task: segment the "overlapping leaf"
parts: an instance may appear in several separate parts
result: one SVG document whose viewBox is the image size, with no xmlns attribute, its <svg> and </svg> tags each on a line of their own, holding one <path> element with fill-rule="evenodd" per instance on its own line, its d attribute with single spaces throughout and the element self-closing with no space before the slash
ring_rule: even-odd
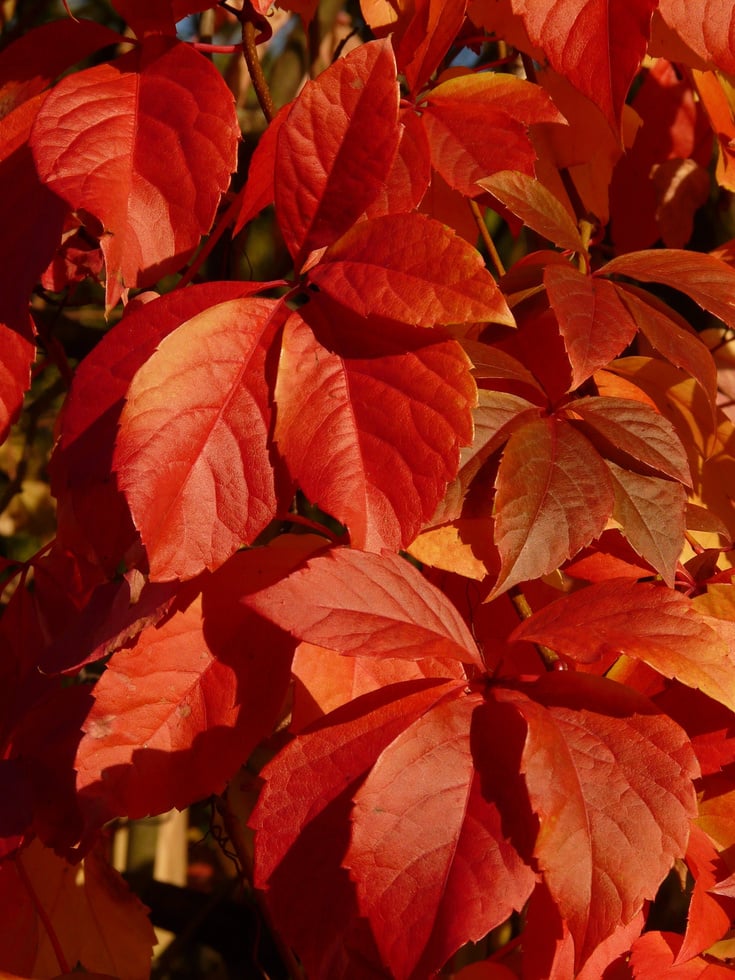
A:
<svg viewBox="0 0 735 980">
<path fill-rule="evenodd" d="M 129 308 L 122 322 L 109 332 L 78 368 L 65 406 L 56 448 L 50 464 L 52 489 L 59 502 L 57 514 L 57 536 L 61 546 L 99 564 L 111 577 L 122 560 L 129 566 L 140 558 L 136 553 L 137 531 L 133 525 L 128 507 L 112 475 L 112 450 L 126 393 L 135 373 L 147 360 L 164 338 L 182 324 L 217 304 L 248 295 L 260 288 L 260 284 L 213 282 L 161 297 L 136 309 Z"/>
<path fill-rule="evenodd" d="M 620 354 L 636 334 L 636 326 L 612 284 L 580 273 L 570 265 L 548 265 L 544 272 L 544 281 L 551 306 L 554 310 L 573 370 L 571 389 L 577 388 L 595 371 Z"/>
<path fill-rule="evenodd" d="M 686 734 L 638 693 L 603 679 L 577 674 L 551 674 L 518 691 L 497 690 L 498 700 L 512 704 L 528 724 L 521 766 L 532 807 L 541 824 L 534 851 L 546 883 L 574 938 L 576 962 L 578 966 L 618 927 L 631 921 L 647 899 L 652 899 L 674 860 L 685 853 L 691 817 L 697 811 L 692 779 L 698 775 L 698 766 Z"/>
<path fill-rule="evenodd" d="M 735 11 L 727 0 L 660 0 L 659 11 L 662 18 L 701 59 L 727 73 L 735 73 Z"/>
<path fill-rule="evenodd" d="M 614 499 L 611 481 L 605 464 L 586 439 L 569 425 L 546 418 L 530 422 L 512 434 L 506 446 L 496 482 L 494 537 L 501 556 L 502 566 L 495 588 L 497 594 L 525 580 L 537 578 L 555 569 L 601 533 L 613 509 Z"/>
<path fill-rule="evenodd" d="M 338 549 L 308 562 L 306 567 L 248 599 L 249 606 L 298 638 L 348 655 L 400 657 L 415 660 L 433 656 L 449 658 L 482 666 L 482 661 L 469 631 L 457 610 L 445 596 L 423 578 L 414 566 L 399 556 L 386 553 L 379 555 L 345 549 Z"/>
<path fill-rule="evenodd" d="M 512 325 L 514 320 L 495 281 L 486 268 L 479 253 L 450 229 L 420 214 L 390 214 L 359 223 L 325 251 L 321 261 L 309 274 L 310 281 L 335 299 L 364 316 L 369 313 L 420 326 L 488 321 Z"/>
<path fill-rule="evenodd" d="M 345 311 L 329 320 L 307 307 L 303 316 L 293 313 L 285 327 L 276 393 L 277 410 L 275 440 L 292 476 L 310 499 L 349 527 L 352 544 L 374 550 L 396 549 L 409 543 L 432 514 L 459 465 L 459 447 L 472 441 L 471 409 L 476 393 L 465 355 L 457 343 L 418 328 L 389 322 L 359 320 Z"/>
<path fill-rule="evenodd" d="M 362 46 L 334 64 L 317 79 L 307 84 L 294 104 L 279 132 L 276 159 L 276 210 L 284 238 L 298 269 L 311 251 L 329 244 L 346 232 L 376 197 L 389 172 L 398 147 L 401 132 L 398 120 L 398 90 L 395 61 L 388 41 L 377 41 Z"/>
<path fill-rule="evenodd" d="M 644 55 L 650 33 L 650 20 L 657 0 L 614 0 L 610 3 L 601 4 L 593 0 L 564 0 L 550 5 L 544 0 L 511 0 L 513 12 L 521 17 L 531 41 L 545 52 L 553 68 L 567 79 L 602 110 L 611 127 L 618 130 L 624 102 L 630 85 Z"/>
<path fill-rule="evenodd" d="M 542 89 L 512 75 L 489 72 L 459 76 L 443 82 L 431 90 L 422 104 L 422 119 L 429 141 L 432 164 L 451 187 L 470 197 L 477 197 L 482 191 L 478 181 L 500 170 L 512 170 L 532 175 L 537 154 L 528 131 L 533 123 L 561 123 L 565 120 Z"/>
<path fill-rule="evenodd" d="M 92 816 L 100 808 L 106 819 L 116 814 L 137 817 L 182 807 L 221 790 L 259 741 L 269 735 L 285 696 L 293 647 L 293 641 L 238 603 L 243 594 L 282 575 L 305 555 L 304 549 L 288 550 L 271 548 L 241 553 L 204 583 L 203 591 L 185 608 L 174 612 L 163 624 L 143 630 L 132 649 L 116 653 L 95 688 L 95 703 L 86 720 L 76 762 L 79 792 Z M 306 541 L 307 554 L 314 541 Z"/>
<path fill-rule="evenodd" d="M 386 748 L 355 795 L 352 839 L 344 861 L 356 883 L 360 910 L 370 920 L 380 952 L 397 980 L 429 976 L 468 940 L 477 941 L 524 904 L 535 884 L 535 875 L 503 833 L 498 805 L 483 793 L 482 757 L 473 759 L 470 740 L 472 717 L 482 700 L 477 694 L 437 705 L 411 725 Z"/>
<path fill-rule="evenodd" d="M 71 209 L 85 211 L 98 221 L 89 230 L 100 237 L 107 268 L 106 301 L 108 308 L 115 305 L 125 288 L 150 285 L 181 266 L 211 225 L 219 202 L 235 167 L 239 132 L 232 97 L 217 70 L 201 55 L 177 41 L 154 34 L 113 64 L 96 66 L 66 77 L 52 90 L 38 114 L 30 140 L 38 172 L 48 188 L 65 200 Z"/>
<path fill-rule="evenodd" d="M 190 578 L 202 571 L 222 564 L 241 544 L 251 542 L 274 516 L 276 507 L 275 484 L 268 446 L 270 420 L 269 387 L 265 369 L 267 351 L 275 329 L 276 301 L 255 298 L 229 301 L 207 309 L 170 332 L 133 378 L 121 417 L 113 464 L 144 546 L 153 579 Z"/>
<path fill-rule="evenodd" d="M 355 976 L 381 974 L 383 970 L 371 931 L 359 916 L 353 884 L 340 864 L 347 848 L 351 799 L 354 790 L 381 752 L 401 731 L 443 699 L 457 699 L 463 688 L 455 683 L 427 679 L 394 685 L 352 701 L 294 740 L 263 771 L 264 786 L 249 824 L 255 829 L 255 886 L 267 889 L 266 900 L 279 922 L 279 927 L 310 972 L 346 980 Z"/>
<path fill-rule="evenodd" d="M 542 643 L 575 660 L 591 663 L 610 653 L 640 659 L 664 675 L 696 688 L 730 708 L 735 710 L 735 673 L 733 669 L 733 655 L 714 629 L 697 614 L 689 599 L 679 593 L 657 585 L 619 580 L 595 584 L 550 604 L 517 628 L 513 638 Z"/>
</svg>

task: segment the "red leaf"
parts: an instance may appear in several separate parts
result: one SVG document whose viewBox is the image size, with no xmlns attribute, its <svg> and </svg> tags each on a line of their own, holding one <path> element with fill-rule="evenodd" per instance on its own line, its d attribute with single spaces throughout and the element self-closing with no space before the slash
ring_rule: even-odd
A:
<svg viewBox="0 0 735 980">
<path fill-rule="evenodd" d="M 510 170 L 503 170 L 479 181 L 480 186 L 491 194 L 530 228 L 561 248 L 583 253 L 585 249 L 580 233 L 570 213 L 558 199 L 538 180 L 526 174 Z"/>
<path fill-rule="evenodd" d="M 711 840 L 697 825 L 693 823 L 686 855 L 686 862 L 694 878 L 686 931 L 683 944 L 676 957 L 677 964 L 685 962 L 693 956 L 706 950 L 725 935 L 731 925 L 731 913 L 735 908 L 731 899 L 714 897 L 709 893 L 716 885 L 718 877 L 727 877 L 727 866 L 717 852 Z"/>
<path fill-rule="evenodd" d="M 411 92 L 415 93 L 430 77 L 436 69 L 461 28 L 468 0 L 421 0 L 416 4 L 406 5 L 412 16 L 396 39 L 396 58 L 400 69 L 404 74 Z"/>
<path fill-rule="evenodd" d="M 57 515 L 57 538 L 60 545 L 101 565 L 108 577 L 112 577 L 122 560 L 130 567 L 141 559 L 135 551 L 138 538 L 126 502 L 111 475 L 111 453 L 126 392 L 135 373 L 153 353 L 164 337 L 184 323 L 216 304 L 248 295 L 266 284 L 214 282 L 171 293 L 134 310 L 129 306 L 124 319 L 103 338 L 77 369 L 61 418 L 59 437 L 50 463 L 52 491 L 59 501 Z"/>
<path fill-rule="evenodd" d="M 364 919 L 359 917 L 353 886 L 340 863 L 348 845 L 350 803 L 355 788 L 386 746 L 407 726 L 441 700 L 456 698 L 465 687 L 454 682 L 440 683 L 429 679 L 394 685 L 358 699 L 332 713 L 306 733 L 298 736 L 264 768 L 261 774 L 265 784 L 249 823 L 255 830 L 255 885 L 268 888 L 266 899 L 279 924 L 279 931 L 296 949 L 309 974 L 343 980 L 363 980 L 383 973 L 375 946 Z"/>
<path fill-rule="evenodd" d="M 378 555 L 346 549 L 337 549 L 324 556 L 311 559 L 305 568 L 248 599 L 250 607 L 298 638 L 347 655 L 401 657 L 412 660 L 434 657 L 449 658 L 482 666 L 482 661 L 466 625 L 454 605 L 421 575 L 411 563 L 397 555 L 386 553 Z"/>
<path fill-rule="evenodd" d="M 300 485 L 309 499 L 348 526 L 353 545 L 373 550 L 406 546 L 431 516 L 458 468 L 460 446 L 472 440 L 471 408 L 477 395 L 466 358 L 458 344 L 428 331 L 399 324 L 360 320 L 343 313 L 341 324 L 321 317 L 311 304 L 303 311 L 317 331 L 316 337 L 299 314 L 293 314 L 285 326 L 276 392 L 277 412 L 275 438 L 293 479 Z"/>
<path fill-rule="evenodd" d="M 273 202 L 275 197 L 275 165 L 276 151 L 279 132 L 292 107 L 288 103 L 279 110 L 260 139 L 251 159 L 246 182 L 240 194 L 240 207 L 232 232 L 233 238 L 264 208 Z"/>
<path fill-rule="evenodd" d="M 501 170 L 512 170 L 532 175 L 537 154 L 528 131 L 530 124 L 546 122 L 560 123 L 565 121 L 544 90 L 512 75 L 487 72 L 452 78 L 433 88 L 426 96 L 426 105 L 422 104 L 422 119 L 428 136 L 433 166 L 452 187 L 469 197 L 475 197 L 483 192 L 477 181 Z M 488 129 L 492 130 L 492 138 L 488 139 Z"/>
<path fill-rule="evenodd" d="M 682 946 L 683 940 L 681 936 L 671 932 L 649 931 L 634 942 L 631 953 L 630 962 L 635 980 L 732 980 L 732 967 L 698 956 L 685 963 L 677 964 L 677 956 Z"/>
<path fill-rule="evenodd" d="M 268 449 L 269 391 L 265 370 L 266 353 L 273 334 L 279 304 L 273 300 L 254 298 L 229 301 L 209 308 L 169 333 L 133 378 L 121 416 L 113 465 L 147 553 L 152 579 L 191 578 L 205 568 L 213 569 L 227 559 L 243 543 L 250 543 L 274 516 L 276 508 L 274 477 Z M 227 488 L 225 492 L 212 493 L 212 487 Z"/>
<path fill-rule="evenodd" d="M 644 661 L 666 677 L 674 677 L 682 683 L 698 689 L 735 711 L 735 679 L 732 656 L 723 640 L 697 613 L 688 599 L 679 593 L 658 585 L 617 580 L 595 584 L 556 601 L 536 613 L 514 631 L 513 639 L 542 643 L 582 663 L 592 663 L 609 654 L 624 655 Z"/>
<path fill-rule="evenodd" d="M 697 811 L 692 779 L 699 775 L 696 760 L 685 733 L 640 694 L 604 679 L 581 674 L 549 673 L 521 691 L 497 689 L 497 699 L 514 705 L 529 727 L 521 765 L 532 806 L 541 824 L 534 852 L 545 881 L 574 937 L 576 962 L 579 967 L 607 937 L 636 917 L 645 899 L 652 899 L 674 860 L 684 854 L 689 832 L 689 820 Z"/>
<path fill-rule="evenodd" d="M 700 306 L 731 326 L 735 326 L 735 270 L 724 262 L 708 254 L 674 249 L 646 250 L 617 257 L 598 270 L 600 275 L 622 274 L 645 282 L 662 283 L 685 293 Z"/>
<path fill-rule="evenodd" d="M 133 51 L 109 65 L 100 65 L 66 77 L 52 90 L 37 117 L 30 142 L 40 175 L 46 185 L 76 210 L 82 209 L 95 217 L 103 228 L 100 239 L 107 266 L 106 302 L 108 309 L 115 305 L 125 288 L 147 286 L 180 267 L 209 228 L 235 166 L 239 129 L 230 92 L 214 66 L 187 45 L 159 36 L 150 36 Z"/>
<path fill-rule="evenodd" d="M 354 656 L 346 657 L 326 648 L 303 642 L 297 647 L 292 666 L 294 681 L 294 703 L 291 730 L 298 732 L 337 708 L 363 695 L 392 684 L 424 678 L 454 678 L 460 681 L 466 677 L 462 664 L 457 661 L 434 657 L 413 661 L 396 658 L 382 658 Z"/>
<path fill-rule="evenodd" d="M 594 442 L 596 437 L 602 437 L 603 443 L 598 446 L 599 451 L 614 458 L 615 451 L 623 453 L 659 473 L 678 481 L 688 487 L 692 486 L 688 460 L 684 447 L 674 427 L 668 419 L 645 404 L 630 399 L 591 396 L 578 399 L 570 404 L 571 412 L 581 416 L 585 424 L 585 434 Z M 611 449 L 613 453 L 605 452 L 605 444 Z"/>
<path fill-rule="evenodd" d="M 539 577 L 555 569 L 601 533 L 613 509 L 614 501 L 611 481 L 605 464 L 583 436 L 567 424 L 546 418 L 532 421 L 512 434 L 506 446 L 496 482 L 495 515 L 495 540 L 501 555 L 502 567 L 493 592 L 497 595 L 520 582 Z"/>
<path fill-rule="evenodd" d="M 399 117 L 403 128 L 397 152 L 390 171 L 376 197 L 366 209 L 366 217 L 376 217 L 386 214 L 411 211 L 419 205 L 425 194 L 431 178 L 431 168 L 428 141 L 420 119 L 412 108 L 402 108 Z"/>
<path fill-rule="evenodd" d="M 655 477 L 642 475 L 619 467 L 607 460 L 612 479 L 615 496 L 615 507 L 612 515 L 622 527 L 625 536 L 636 551 L 660 573 L 664 581 L 670 588 L 674 587 L 676 569 L 685 541 L 686 492 L 680 484 Z"/>
<path fill-rule="evenodd" d="M 35 346 L 17 332 L 0 323 L 0 349 L 2 349 L 2 358 L 0 362 L 0 445 L 5 441 L 11 425 L 17 418 L 21 409 L 25 391 L 30 387 L 31 367 L 35 358 Z"/>
<path fill-rule="evenodd" d="M 315 80 L 307 83 L 294 104 L 278 135 L 277 158 L 276 211 L 283 235 L 298 270 L 311 251 L 329 244 L 347 231 L 376 197 L 390 170 L 398 145 L 401 132 L 398 121 L 398 88 L 395 63 L 389 41 L 375 41 L 361 46 L 340 59 Z"/>
<path fill-rule="evenodd" d="M 715 404 L 717 388 L 717 371 L 715 363 L 707 347 L 687 323 L 672 310 L 654 296 L 630 284 L 620 283 L 615 285 L 621 298 L 640 330 L 655 349 L 674 366 L 687 372 L 696 380 L 707 396 L 711 404 Z"/>
<path fill-rule="evenodd" d="M 192 14 L 209 9 L 212 5 L 211 0 L 157 0 L 153 4 L 145 0 L 114 0 L 113 6 L 122 16 L 138 37 L 153 33 L 175 34 L 177 22 Z"/>
<path fill-rule="evenodd" d="M 321 261 L 309 274 L 310 280 L 331 297 L 363 316 L 370 314 L 425 327 L 447 324 L 489 321 L 511 325 L 515 322 L 495 281 L 486 268 L 479 252 L 448 228 L 418 213 L 408 214 L 391 214 L 358 223 L 326 251 Z"/>
<path fill-rule="evenodd" d="M 98 853 L 92 852 L 85 858 L 83 883 L 79 883 L 78 869 L 34 840 L 14 860 L 0 863 L 0 913 L 5 924 L 0 952 L 0 969 L 23 977 L 56 975 L 59 968 L 57 948 L 69 964 L 83 963 L 86 971 L 122 977 L 143 977 L 149 969 L 152 949 L 156 939 L 145 908 L 120 877 Z M 53 930 L 56 947 L 49 935 L 49 927 Z"/>
<path fill-rule="evenodd" d="M 21 36 L 0 53 L 0 117 L 6 115 L 19 105 L 41 92 L 58 76 L 75 63 L 108 45 L 132 42 L 106 27 L 91 20 L 65 18 L 38 26 Z"/>
<path fill-rule="evenodd" d="M 3 287 L 0 291 L 0 325 L 18 331 L 29 343 L 34 335 L 28 314 L 28 304 L 31 292 L 54 253 L 61 237 L 66 207 L 59 198 L 40 182 L 28 144 L 29 136 L 34 120 L 48 95 L 40 93 L 0 120 L 0 210 L 3 220 L 0 230 L 0 262 L 3 272 Z M 17 350 L 13 352 L 10 340 L 11 362 L 17 359 Z M 25 230 L 22 236 L 16 232 L 20 227 Z"/>
<path fill-rule="evenodd" d="M 116 653 L 94 689 L 95 703 L 89 714 L 77 757 L 78 789 L 89 807 L 104 806 L 105 817 L 123 815 L 135 818 L 184 806 L 220 791 L 257 744 L 270 733 L 285 698 L 294 643 L 254 614 L 241 600 L 250 591 L 281 576 L 315 546 L 313 537 L 300 550 L 254 549 L 236 555 L 205 583 L 201 594 L 184 610 L 177 611 L 161 625 L 143 630 L 132 649 Z"/>
<path fill-rule="evenodd" d="M 597 370 L 619 355 L 630 342 L 636 333 L 635 323 L 620 299 L 613 284 L 580 273 L 570 265 L 553 264 L 544 269 L 544 281 L 551 306 L 554 310 L 573 370 L 571 389 L 576 389 Z"/>
<path fill-rule="evenodd" d="M 550 6 L 546 0 L 512 0 L 513 12 L 521 16 L 531 41 L 543 49 L 553 67 L 601 109 L 613 130 L 618 131 L 624 102 L 630 85 L 644 56 L 650 32 L 650 20 L 657 0 L 614 0 L 602 4 L 594 0 L 562 0 Z"/>
<path fill-rule="evenodd" d="M 360 910 L 369 919 L 381 954 L 396 979 L 431 976 L 466 941 L 477 941 L 524 904 L 535 883 L 534 874 L 503 835 L 498 806 L 485 798 L 473 755 L 470 749 L 470 731 L 473 713 L 482 702 L 480 694 L 438 704 L 411 725 L 385 749 L 355 796 L 352 839 L 344 861 L 356 883 Z M 496 748 L 485 745 L 491 754 Z"/>
<path fill-rule="evenodd" d="M 673 29 L 700 58 L 727 73 L 735 73 L 735 12 L 729 0 L 660 0 L 659 7 L 660 14 L 668 26 Z"/>
</svg>

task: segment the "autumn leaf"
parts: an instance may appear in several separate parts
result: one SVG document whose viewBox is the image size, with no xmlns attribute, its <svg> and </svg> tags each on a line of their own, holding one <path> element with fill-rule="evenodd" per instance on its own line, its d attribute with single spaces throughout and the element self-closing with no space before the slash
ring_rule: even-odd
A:
<svg viewBox="0 0 735 980">
<path fill-rule="evenodd" d="M 183 807 L 221 790 L 257 744 L 271 732 L 287 690 L 293 645 L 289 638 L 258 618 L 241 600 L 246 593 L 286 573 L 315 546 L 312 538 L 297 549 L 254 549 L 236 555 L 214 575 L 204 581 L 202 591 L 183 609 L 176 610 L 161 624 L 143 629 L 132 648 L 115 653 L 94 691 L 94 705 L 85 722 L 85 733 L 77 753 L 78 789 L 92 820 L 100 809 L 106 819 L 117 814 L 135 818 Z"/>
<path fill-rule="evenodd" d="M 303 89 L 280 128 L 276 154 L 276 211 L 283 235 L 298 270 L 310 252 L 333 242 L 348 230 L 376 197 L 390 170 L 400 138 L 396 68 L 390 44 L 386 41 L 377 41 L 362 46 L 338 61 Z"/>
<path fill-rule="evenodd" d="M 584 275 L 570 265 L 552 264 L 544 270 L 544 280 L 550 304 L 556 316 L 573 371 L 571 389 L 576 389 L 598 369 L 620 354 L 633 338 L 636 331 L 635 323 L 618 296 L 614 286 L 608 282 Z"/>
<path fill-rule="evenodd" d="M 109 311 L 127 288 L 148 286 L 182 266 L 211 224 L 235 166 L 239 130 L 230 93 L 212 64 L 185 44 L 154 34 L 114 63 L 99 65 L 66 77 L 52 90 L 38 113 L 30 142 L 38 172 L 45 185 L 75 210 L 82 209 L 98 220 L 88 230 L 99 237 L 107 268 L 106 305 Z"/>
<path fill-rule="evenodd" d="M 363 321 L 346 313 L 329 319 L 311 306 L 289 318 L 284 330 L 276 393 L 277 410 L 275 440 L 293 478 L 310 500 L 348 526 L 352 545 L 373 550 L 396 549 L 407 545 L 431 516 L 459 465 L 459 448 L 472 440 L 471 408 L 477 396 L 467 360 L 458 343 L 421 329 L 378 320 Z"/>
<path fill-rule="evenodd" d="M 487 321 L 513 325 L 513 317 L 495 281 L 486 268 L 478 252 L 447 228 L 420 214 L 390 214 L 359 223 L 326 250 L 320 262 L 309 274 L 309 280 L 334 299 L 363 316 L 371 314 L 426 327 L 447 324 Z"/>
<path fill-rule="evenodd" d="M 635 0 L 601 5 L 593 0 L 564 0 L 551 6 L 543 0 L 511 0 L 513 12 L 521 17 L 531 41 L 545 52 L 553 68 L 567 79 L 602 110 L 610 126 L 619 131 L 622 109 L 630 85 L 646 50 L 655 0 Z"/>
<path fill-rule="evenodd" d="M 360 911 L 368 917 L 383 957 L 397 979 L 428 976 L 466 941 L 478 941 L 524 903 L 534 886 L 535 876 L 503 834 L 498 806 L 483 794 L 482 779 L 470 748 L 472 717 L 481 700 L 479 694 L 438 704 L 411 725 L 384 750 L 355 796 L 352 839 L 344 861 L 356 883 Z"/>
<path fill-rule="evenodd" d="M 482 666 L 481 658 L 467 627 L 456 609 L 442 593 L 424 579 L 412 564 L 399 556 L 388 553 L 377 555 L 349 549 L 337 549 L 324 556 L 311 559 L 305 568 L 248 599 L 249 606 L 299 639 L 348 655 L 402 657 L 413 661 L 429 657 L 445 657 Z"/>
<path fill-rule="evenodd" d="M 252 542 L 277 511 L 274 480 L 268 449 L 269 387 L 264 374 L 266 354 L 276 326 L 277 301 L 256 298 L 228 301 L 203 311 L 168 334 L 133 378 L 120 421 L 113 464 L 147 554 L 153 580 L 191 577 L 221 564 L 243 543 Z M 228 487 L 228 493 L 211 495 L 212 488 L 221 484 Z"/>
<path fill-rule="evenodd" d="M 581 965 L 606 938 L 637 915 L 646 899 L 652 899 L 675 858 L 683 856 L 689 833 L 689 819 L 697 810 L 692 780 L 699 772 L 687 735 L 638 693 L 602 678 L 569 673 L 554 673 L 516 691 L 499 689 L 495 695 L 501 702 L 512 704 L 524 719 L 528 728 L 521 766 L 532 807 L 540 819 L 535 855 L 545 880 L 574 939 L 576 964 Z"/>
<path fill-rule="evenodd" d="M 703 692 L 731 709 L 735 709 L 735 685 L 731 655 L 724 641 L 697 613 L 689 599 L 677 592 L 658 585 L 619 580 L 598 583 L 558 600 L 536 613 L 515 630 L 512 639 L 542 643 L 582 663 L 591 663 L 610 653 L 640 659 L 662 674 Z"/>
<path fill-rule="evenodd" d="M 512 433 L 505 448 L 496 483 L 495 512 L 495 539 L 503 563 L 493 592 L 497 595 L 526 580 L 536 578 L 555 569 L 601 533 L 613 509 L 614 499 L 611 481 L 604 463 L 584 437 L 569 425 L 548 418 L 531 421 Z"/>
</svg>

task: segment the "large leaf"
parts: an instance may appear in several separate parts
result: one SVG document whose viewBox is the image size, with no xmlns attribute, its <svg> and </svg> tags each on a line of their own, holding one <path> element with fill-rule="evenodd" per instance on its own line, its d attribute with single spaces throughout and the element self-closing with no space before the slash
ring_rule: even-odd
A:
<svg viewBox="0 0 735 980">
<path fill-rule="evenodd" d="M 57 518 L 57 538 L 61 546 L 99 564 L 111 578 L 122 561 L 129 567 L 138 561 L 138 536 L 125 500 L 112 476 L 112 452 L 126 392 L 135 373 L 147 360 L 164 337 L 188 320 L 216 304 L 248 295 L 262 284 L 214 282 L 174 292 L 133 309 L 129 303 L 124 319 L 103 338 L 77 369 L 62 415 L 57 443 L 50 464 L 52 490 L 58 501 Z"/>
<path fill-rule="evenodd" d="M 305 568 L 247 599 L 250 607 L 298 638 L 348 655 L 401 657 L 414 661 L 430 657 L 444 657 L 482 666 L 482 660 L 468 629 L 455 606 L 407 560 L 388 552 L 378 555 L 347 549 L 337 549 L 324 556 L 311 559 Z"/>
<path fill-rule="evenodd" d="M 208 309 L 184 323 L 166 337 L 133 378 L 121 416 L 113 464 L 147 554 L 153 579 L 189 578 L 221 564 L 243 543 L 250 543 L 276 514 L 274 476 L 268 449 L 270 417 L 268 381 L 265 376 L 265 357 L 274 332 L 277 301 L 254 298 L 228 301 Z"/>
<path fill-rule="evenodd" d="M 483 699 L 478 694 L 438 704 L 407 728 L 383 752 L 354 799 L 352 840 L 344 861 L 356 883 L 360 910 L 370 921 L 379 948 L 395 979 L 430 976 L 466 941 L 478 941 L 524 904 L 535 884 L 535 875 L 503 833 L 498 806 L 483 795 L 482 778 L 470 747 L 471 718 Z M 485 751 L 492 750 L 485 739 Z"/>
<path fill-rule="evenodd" d="M 693 780 L 699 772 L 687 735 L 643 696 L 605 679 L 587 675 L 557 672 L 548 674 L 519 691 L 497 689 L 494 697 L 515 707 L 528 725 L 521 766 L 532 807 L 541 822 L 534 854 L 549 889 L 574 938 L 576 964 L 581 965 L 606 938 L 637 915 L 646 899 L 652 899 L 675 859 L 683 856 L 687 845 L 690 818 L 697 812 Z"/>
<path fill-rule="evenodd" d="M 245 593 L 283 575 L 304 556 L 304 551 L 269 548 L 240 553 L 209 579 L 200 595 L 157 627 L 149 627 L 140 634 L 133 648 L 116 653 L 94 689 L 95 703 L 86 720 L 76 762 L 79 790 L 89 808 L 101 807 L 104 815 L 138 817 L 186 806 L 223 789 L 226 782 L 246 760 L 253 748 L 271 732 L 288 687 L 293 642 L 238 601 Z"/>
<path fill-rule="evenodd" d="M 556 601 L 536 613 L 515 630 L 512 638 L 544 644 L 581 663 L 591 663 L 611 654 L 624 655 L 644 661 L 665 676 L 700 690 L 735 711 L 735 674 L 733 670 L 733 655 L 712 627 L 699 616 L 688 598 L 679 593 L 658 585 L 617 580 L 595 584 Z"/>
<path fill-rule="evenodd" d="M 548 122 L 560 123 L 565 121 L 542 88 L 508 74 L 485 72 L 452 78 L 438 85 L 427 94 L 422 117 L 430 145 L 432 164 L 451 187 L 472 198 L 483 192 L 477 181 L 501 170 L 512 170 L 532 175 L 537 154 L 528 131 L 530 124 Z M 488 138 L 488 130 L 492 131 L 492 138 Z"/>
<path fill-rule="evenodd" d="M 298 269 L 311 251 L 329 244 L 348 230 L 377 195 L 389 172 L 402 134 L 398 121 L 398 88 L 395 63 L 389 41 L 377 41 L 360 47 L 335 63 L 315 80 L 307 83 L 294 104 L 278 135 L 276 162 L 276 210 L 284 238 Z"/>
<path fill-rule="evenodd" d="M 31 146 L 39 173 L 46 185 L 76 210 L 83 210 L 98 220 L 89 230 L 100 237 L 107 268 L 106 307 L 113 307 L 126 287 L 149 285 L 180 267 L 211 226 L 221 195 L 226 189 L 235 166 L 239 131 L 232 96 L 214 66 L 188 46 L 166 37 L 152 36 L 113 64 L 97 66 L 64 78 L 49 94 L 34 123 Z"/>
<path fill-rule="evenodd" d="M 325 251 L 322 261 L 309 273 L 310 280 L 335 299 L 364 316 L 371 314 L 426 327 L 445 324 L 491 321 L 513 326 L 514 320 L 502 294 L 478 252 L 450 229 L 423 215 L 415 213 L 410 215 L 392 214 L 359 223 Z"/>
<path fill-rule="evenodd" d="M 549 264 L 544 271 L 544 281 L 551 306 L 555 313 L 573 371 L 571 389 L 576 389 L 597 370 L 619 355 L 630 342 L 636 333 L 636 325 L 611 283 L 582 274 L 570 265 Z"/>
<path fill-rule="evenodd" d="M 347 980 L 385 975 L 367 923 L 359 916 L 354 887 L 340 863 L 348 846 L 350 809 L 355 788 L 387 745 L 405 728 L 444 698 L 457 699 L 465 685 L 428 679 L 389 686 L 344 705 L 292 742 L 261 771 L 264 785 L 249 824 L 255 829 L 255 885 L 267 889 L 266 902 L 279 923 L 279 931 L 297 951 L 300 959 L 311 975 Z"/>
<path fill-rule="evenodd" d="M 400 324 L 360 320 L 343 312 L 338 330 L 336 317 L 331 323 L 307 308 L 310 326 L 295 312 L 285 326 L 276 392 L 277 412 L 275 438 L 291 475 L 311 501 L 347 525 L 354 546 L 378 550 L 385 547 L 395 550 L 408 544 L 434 512 L 459 464 L 459 448 L 472 440 L 471 409 L 477 395 L 465 355 L 457 343 L 421 329 Z"/>
<path fill-rule="evenodd" d="M 568 80 L 600 108 L 613 129 L 619 130 L 623 106 L 630 85 L 644 56 L 650 31 L 650 21 L 657 0 L 561 0 L 551 5 L 545 0 L 511 0 L 513 11 L 521 17 L 531 41 L 542 48 L 553 68 Z"/>
<path fill-rule="evenodd" d="M 537 578 L 555 569 L 601 533 L 613 509 L 614 500 L 611 482 L 606 466 L 589 442 L 569 424 L 546 418 L 529 422 L 512 434 L 506 446 L 496 482 L 495 515 L 495 540 L 501 555 L 502 566 L 495 588 L 496 595 L 520 582 Z"/>
</svg>

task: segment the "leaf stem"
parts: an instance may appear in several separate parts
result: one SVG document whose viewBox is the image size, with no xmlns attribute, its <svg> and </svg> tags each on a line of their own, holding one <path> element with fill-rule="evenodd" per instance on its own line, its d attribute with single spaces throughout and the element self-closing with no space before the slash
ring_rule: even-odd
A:
<svg viewBox="0 0 735 980">
<path fill-rule="evenodd" d="M 258 100 L 267 122 L 270 123 L 275 113 L 273 102 L 257 51 L 255 25 L 248 20 L 243 25 L 243 53 Z"/>
<path fill-rule="evenodd" d="M 509 590 L 508 594 L 519 617 L 523 620 L 529 619 L 533 615 L 533 611 L 525 596 L 519 586 L 514 586 Z M 534 644 L 547 670 L 552 670 L 557 669 L 556 665 L 560 662 L 560 657 L 556 652 L 541 644 Z"/>
<path fill-rule="evenodd" d="M 495 268 L 500 277 L 505 276 L 505 269 L 485 223 L 482 213 L 475 200 L 469 199 L 468 203 L 478 227 L 480 234 Z"/>
<path fill-rule="evenodd" d="M 254 872 L 252 850 L 247 838 L 240 819 L 228 796 L 228 790 L 216 798 L 216 805 L 223 822 L 225 830 L 239 862 L 243 877 L 251 888 L 259 910 L 270 932 L 279 954 L 291 980 L 303 980 L 303 973 L 293 953 L 281 936 L 272 921 L 269 910 L 259 890 L 253 886 Z"/>
</svg>

